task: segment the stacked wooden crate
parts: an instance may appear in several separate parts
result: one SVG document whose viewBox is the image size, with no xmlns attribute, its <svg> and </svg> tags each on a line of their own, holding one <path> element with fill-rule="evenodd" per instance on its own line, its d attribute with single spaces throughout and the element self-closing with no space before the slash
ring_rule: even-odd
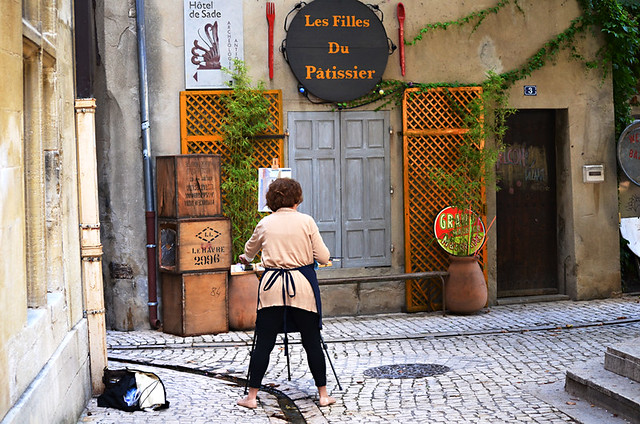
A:
<svg viewBox="0 0 640 424">
<path fill-rule="evenodd" d="M 229 219 L 222 216 L 220 185 L 220 157 L 216 155 L 176 155 L 156 157 L 157 184 L 159 260 L 162 288 L 163 332 L 184 336 L 219 333 L 228 331 L 227 293 L 228 289 L 228 271 L 232 261 L 231 248 L 231 227 Z"/>
</svg>

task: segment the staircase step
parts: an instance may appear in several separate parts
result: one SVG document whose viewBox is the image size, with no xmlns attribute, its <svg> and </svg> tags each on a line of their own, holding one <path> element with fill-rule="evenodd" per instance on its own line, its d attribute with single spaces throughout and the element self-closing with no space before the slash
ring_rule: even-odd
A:
<svg viewBox="0 0 640 424">
<path fill-rule="evenodd" d="M 496 299 L 496 304 L 502 306 L 507 305 L 522 304 L 533 303 L 546 302 L 563 301 L 570 300 L 570 297 L 566 295 L 556 294 L 549 294 L 545 295 L 520 296 L 512 297 L 505 297 Z"/>
<path fill-rule="evenodd" d="M 640 382 L 640 337 L 606 348 L 604 364 L 605 369 L 638 382 Z"/>
<path fill-rule="evenodd" d="M 566 372 L 565 388 L 567 392 L 587 400 L 594 404 L 616 413 L 635 424 L 640 424 L 640 384 L 634 381 L 605 369 L 601 360 L 597 359 L 588 362 L 583 365 L 574 367 Z"/>
</svg>

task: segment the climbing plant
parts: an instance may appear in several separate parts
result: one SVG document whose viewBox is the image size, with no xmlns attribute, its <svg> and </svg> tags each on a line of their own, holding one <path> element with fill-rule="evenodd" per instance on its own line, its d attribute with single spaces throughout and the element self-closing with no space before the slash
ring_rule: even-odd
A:
<svg viewBox="0 0 640 424">
<path fill-rule="evenodd" d="M 467 256 L 473 253 L 471 240 L 477 234 L 470 228 L 475 219 L 475 213 L 482 213 L 483 188 L 496 189 L 496 176 L 494 169 L 500 154 L 504 149 L 502 140 L 506 131 L 506 118 L 516 111 L 508 106 L 502 77 L 491 71 L 483 84 L 481 96 L 464 105 L 459 103 L 447 90 L 443 91 L 449 100 L 451 111 L 462 119 L 464 127 L 469 130 L 461 134 L 460 143 L 457 147 L 457 153 L 453 156 L 454 166 L 445 168 L 435 166 L 429 173 L 430 181 L 446 190 L 449 196 L 449 205 L 463 211 L 461 215 L 465 222 L 469 224 L 469 231 L 459 237 L 460 243 L 453 244 L 451 253 L 456 256 Z M 486 111 L 494 111 L 491 117 L 485 116 Z"/>
<path fill-rule="evenodd" d="M 505 118 L 512 110 L 507 107 L 505 90 L 550 63 L 563 51 L 567 51 L 570 57 L 583 62 L 587 69 L 600 70 L 602 81 L 610 75 L 612 80 L 615 121 L 615 142 L 631 120 L 630 101 L 638 92 L 640 76 L 640 33 L 638 23 L 640 4 L 637 0 L 577 0 L 582 9 L 582 14 L 571 21 L 566 29 L 546 42 L 519 67 L 505 72 L 498 76 L 488 74 L 488 79 L 481 84 L 492 87 L 497 96 L 493 101 L 493 105 L 483 104 L 484 110 L 477 105 L 475 114 L 480 110 L 497 116 L 494 128 L 497 149 L 499 152 L 501 136 L 506 131 Z M 405 88 L 412 87 L 422 88 L 467 86 L 479 84 L 445 83 L 419 83 L 394 80 L 382 80 L 372 92 L 358 99 L 336 105 L 341 109 L 358 107 L 376 102 L 378 109 L 390 105 L 400 105 Z M 511 4 L 521 13 L 525 13 L 516 0 L 498 0 L 496 5 L 482 10 L 473 12 L 459 19 L 445 22 L 427 23 L 412 40 L 402 40 L 408 47 L 417 45 L 427 32 L 471 25 L 471 33 L 478 29 L 488 16 L 499 13 Z M 593 58 L 584 58 L 577 47 L 579 37 L 584 36 L 589 31 L 604 42 Z M 474 187 L 470 193 L 480 193 L 473 185 L 469 185 L 469 175 L 441 175 L 435 170 L 435 177 L 455 190 L 456 184 L 463 188 L 459 191 L 464 194 L 467 187 Z M 476 125 L 477 119 L 472 111 L 467 120 L 473 130 L 468 133 L 472 140 L 475 134 L 486 136 L 481 125 Z M 466 158 L 474 158 L 476 151 L 472 148 L 475 143 L 467 143 Z M 493 152 L 481 161 L 490 166 L 493 161 Z M 496 91 L 496 80 L 500 85 L 500 89 Z M 459 184 L 466 180 L 466 186 Z M 486 176 L 493 175 L 489 171 Z"/>
<path fill-rule="evenodd" d="M 634 0 L 578 0 L 583 11 L 582 15 L 572 20 L 566 29 L 545 43 L 519 67 L 501 74 L 505 89 L 553 61 L 561 51 L 568 51 L 572 58 L 583 61 L 587 68 L 601 70 L 603 79 L 611 73 L 613 84 L 615 119 L 617 137 L 630 121 L 630 99 L 636 93 L 640 76 L 640 36 L 637 17 L 640 12 L 640 6 Z M 406 87 L 422 87 L 426 89 L 434 87 L 448 87 L 478 85 L 457 83 L 420 83 L 391 80 L 382 80 L 372 92 L 358 99 L 337 105 L 340 109 L 358 107 L 379 101 L 378 109 L 391 104 L 400 105 L 403 92 Z M 525 13 L 516 0 L 499 0 L 495 6 L 473 12 L 456 20 L 426 24 L 413 39 L 403 41 L 408 46 L 416 46 L 427 32 L 471 25 L 471 32 L 475 32 L 488 16 L 499 13 L 512 3 L 523 15 Z M 604 45 L 598 51 L 595 59 L 589 60 L 581 55 L 576 46 L 577 36 L 584 35 L 587 30 L 603 37 Z"/>
<path fill-rule="evenodd" d="M 424 26 L 418 33 L 412 41 L 403 41 L 407 45 L 414 45 L 422 39 L 423 34 L 436 29 L 448 29 L 449 27 L 456 26 L 460 27 L 469 24 L 473 24 L 472 33 L 476 30 L 489 15 L 498 13 L 504 7 L 512 2 L 511 0 L 500 0 L 496 6 L 470 13 L 461 19 L 444 22 L 431 23 Z M 513 2 L 519 10 L 524 13 L 518 4 L 518 0 L 513 0 Z"/>
<path fill-rule="evenodd" d="M 431 178 L 434 183 L 449 189 L 451 205 L 461 210 L 474 209 L 482 204 L 482 187 L 495 187 L 495 174 L 493 170 L 500 154 L 504 149 L 502 140 L 506 131 L 506 118 L 516 110 L 507 106 L 507 97 L 504 91 L 502 77 L 493 72 L 489 72 L 487 80 L 482 84 L 482 95 L 465 105 L 461 104 L 445 90 L 452 112 L 460 117 L 467 131 L 461 136 L 462 140 L 454 159 L 456 163 L 452 170 L 447 170 L 437 167 L 431 172 Z M 486 119 L 485 114 L 487 110 L 496 111 L 491 119 Z M 491 140 L 491 144 L 485 144 L 485 140 Z"/>
<path fill-rule="evenodd" d="M 640 64 L 638 59 L 640 55 L 640 36 L 637 19 L 640 6 L 631 1 L 605 0 L 580 0 L 584 13 L 585 23 L 595 31 L 599 30 L 605 40 L 605 46 L 599 50 L 597 64 L 606 72 L 611 68 L 614 96 L 614 106 L 616 118 L 616 136 L 619 136 L 630 121 L 630 105 L 629 101 L 633 95 L 637 93 L 638 80 L 640 76 Z"/>
</svg>

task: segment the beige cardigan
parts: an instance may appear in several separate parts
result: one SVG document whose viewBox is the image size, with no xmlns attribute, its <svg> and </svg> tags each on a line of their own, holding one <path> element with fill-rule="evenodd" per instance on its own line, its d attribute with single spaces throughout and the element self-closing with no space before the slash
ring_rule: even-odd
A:
<svg viewBox="0 0 640 424">
<path fill-rule="evenodd" d="M 316 260 L 321 264 L 329 263 L 330 253 L 323 241 L 315 222 L 311 216 L 298 212 L 292 208 L 280 208 L 275 212 L 263 218 L 256 227 L 251 237 L 245 244 L 245 254 L 250 262 L 262 250 L 262 263 L 265 268 L 292 269 L 311 264 Z M 317 312 L 314 294 L 311 285 L 299 271 L 291 271 L 297 294 L 293 297 L 286 296 L 285 301 L 287 305 L 311 311 Z M 282 292 L 283 278 L 279 278 L 270 290 L 264 291 L 262 285 L 259 295 L 259 308 L 283 305 Z M 263 286 L 273 271 L 267 271 L 263 277 Z"/>
</svg>

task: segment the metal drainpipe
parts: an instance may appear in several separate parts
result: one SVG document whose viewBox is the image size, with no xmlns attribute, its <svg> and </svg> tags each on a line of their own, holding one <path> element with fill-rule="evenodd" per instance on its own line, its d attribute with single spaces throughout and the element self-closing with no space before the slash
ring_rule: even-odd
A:
<svg viewBox="0 0 640 424">
<path fill-rule="evenodd" d="M 146 50 L 145 20 L 144 9 L 144 0 L 136 0 L 136 19 L 138 52 L 141 129 L 143 144 L 143 157 L 145 192 L 147 249 L 148 277 L 148 297 L 149 321 L 152 328 L 157 329 L 161 324 L 158 318 L 157 283 L 157 256 L 155 224 L 156 218 L 151 157 L 151 146 L 149 134 L 149 107 Z"/>
</svg>

